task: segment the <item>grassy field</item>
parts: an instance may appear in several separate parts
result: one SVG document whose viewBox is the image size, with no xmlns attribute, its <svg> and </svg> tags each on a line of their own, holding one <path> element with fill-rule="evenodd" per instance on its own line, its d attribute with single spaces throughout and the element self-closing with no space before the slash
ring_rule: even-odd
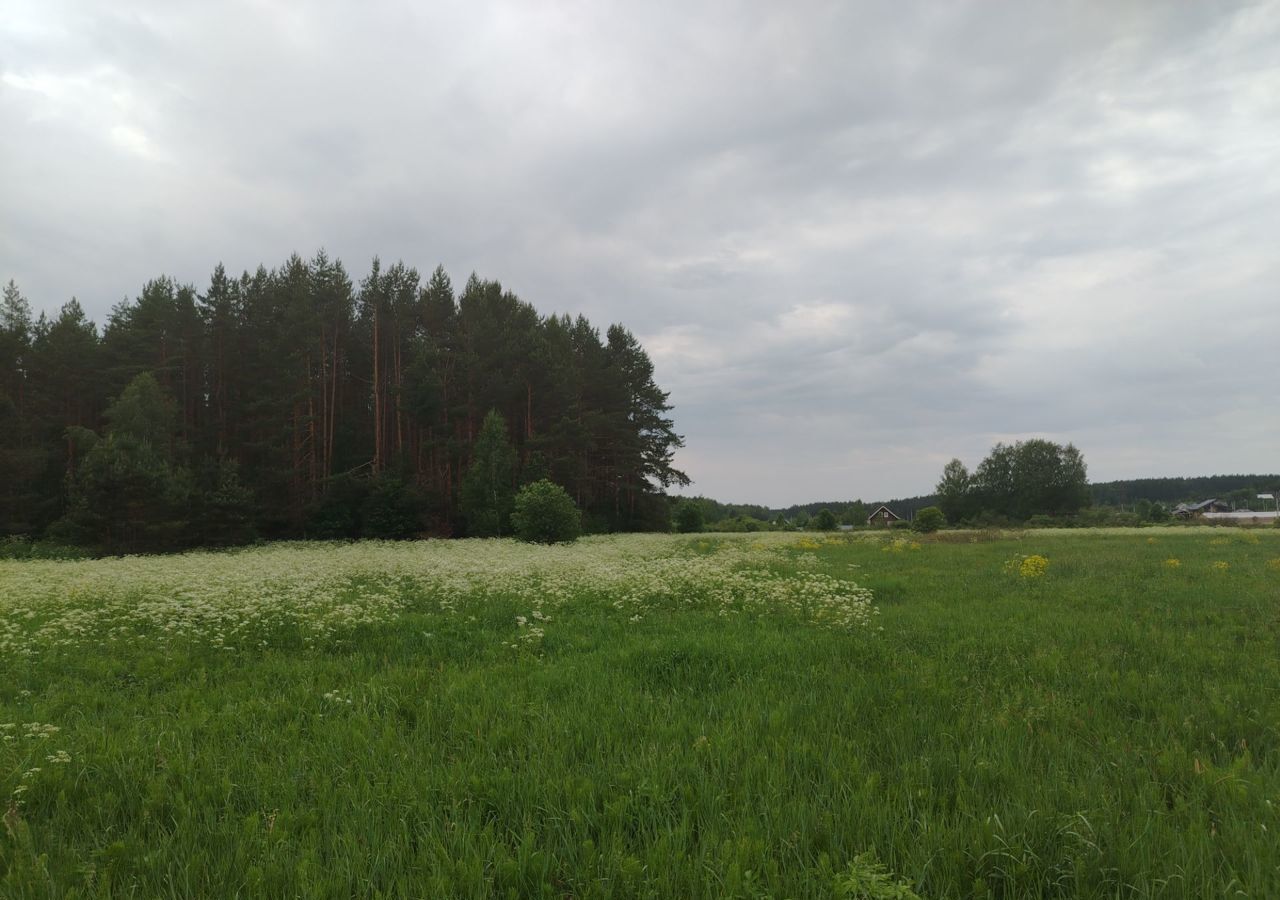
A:
<svg viewBox="0 0 1280 900">
<path fill-rule="evenodd" d="M 0 562 L 0 897 L 1164 897 L 1280 897 L 1280 531 L 1147 529 L 1014 535 L 940 534 L 932 539 L 782 535 L 593 538 L 564 549 L 489 542 L 277 546 L 234 553 L 76 562 Z"/>
</svg>

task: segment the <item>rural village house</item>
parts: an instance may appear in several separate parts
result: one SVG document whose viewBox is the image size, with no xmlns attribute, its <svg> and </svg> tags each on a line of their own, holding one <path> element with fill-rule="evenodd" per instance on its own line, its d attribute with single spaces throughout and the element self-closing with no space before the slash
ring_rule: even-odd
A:
<svg viewBox="0 0 1280 900">
<path fill-rule="evenodd" d="M 1180 517 L 1190 517 L 1198 514 L 1227 512 L 1231 509 L 1228 504 L 1220 500 L 1214 498 L 1193 504 L 1180 504 L 1174 508 L 1173 515 Z"/>
<path fill-rule="evenodd" d="M 894 521 L 902 521 L 901 517 L 896 514 L 885 505 L 881 505 L 874 510 L 868 517 L 867 521 L 868 525 L 875 527 L 890 527 Z"/>
<path fill-rule="evenodd" d="M 1173 516 L 1184 519 L 1198 517 L 1211 521 L 1227 521 L 1239 524 L 1264 524 L 1275 521 L 1280 518 L 1280 514 L 1273 510 L 1269 511 L 1234 510 L 1226 503 L 1217 499 L 1211 499 L 1194 504 L 1179 504 L 1173 511 Z"/>
</svg>

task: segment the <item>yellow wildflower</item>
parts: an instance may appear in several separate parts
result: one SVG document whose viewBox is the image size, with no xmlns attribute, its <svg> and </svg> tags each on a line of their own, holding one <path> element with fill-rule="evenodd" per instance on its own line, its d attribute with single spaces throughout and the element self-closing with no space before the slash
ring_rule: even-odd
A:
<svg viewBox="0 0 1280 900">
<path fill-rule="evenodd" d="M 1023 558 L 1019 566 L 1019 574 L 1024 578 L 1035 578 L 1042 577 L 1047 571 L 1049 560 L 1045 557 L 1041 555 L 1035 554 Z"/>
</svg>

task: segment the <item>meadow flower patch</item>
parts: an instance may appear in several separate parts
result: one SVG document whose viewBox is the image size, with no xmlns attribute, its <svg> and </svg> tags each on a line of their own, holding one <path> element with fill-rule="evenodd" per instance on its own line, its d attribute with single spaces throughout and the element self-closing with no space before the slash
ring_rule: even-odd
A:
<svg viewBox="0 0 1280 900">
<path fill-rule="evenodd" d="M 0 652 L 28 656 L 143 640 L 173 646 L 194 643 L 228 651 L 302 643 L 308 647 L 343 639 L 359 627 L 389 622 L 408 611 L 438 612 L 467 618 L 495 598 L 515 602 L 523 609 L 508 645 L 527 649 L 540 645 L 556 609 L 573 598 L 589 598 L 639 619 L 653 607 L 680 609 L 707 607 L 727 615 L 745 611 L 786 613 L 823 626 L 851 628 L 867 624 L 875 612 L 870 592 L 849 580 L 820 573 L 813 553 L 789 554 L 796 544 L 786 535 L 691 540 L 667 535 L 588 538 L 573 545 L 533 545 L 504 540 L 283 544 L 235 552 L 73 561 L 0 562 Z"/>
</svg>

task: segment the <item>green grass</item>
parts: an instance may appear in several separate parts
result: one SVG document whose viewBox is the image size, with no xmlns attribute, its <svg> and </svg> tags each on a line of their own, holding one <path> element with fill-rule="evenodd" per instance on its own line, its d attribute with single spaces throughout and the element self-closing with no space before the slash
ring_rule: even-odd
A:
<svg viewBox="0 0 1280 900">
<path fill-rule="evenodd" d="M 1280 569 L 1280 533 L 1151 529 L 1138 532 L 1032 532 L 988 541 L 945 532 L 919 545 L 844 539 L 813 549 L 760 550 L 770 572 L 818 572 L 872 588 L 880 612 L 871 626 L 825 627 L 808 614 L 658 597 L 638 607 L 614 607 L 614 589 L 581 581 L 552 608 L 543 638 L 511 649 L 529 598 L 495 588 L 453 611 L 439 607 L 432 582 L 401 576 L 390 589 L 370 573 L 354 576 L 346 592 L 395 591 L 398 607 L 313 641 L 295 620 L 272 621 L 228 651 L 196 638 L 163 639 L 153 621 L 135 626 L 120 640 L 23 643 L 55 613 L 0 601 L 0 636 L 10 635 L 0 666 L 0 723 L 14 723 L 0 749 L 0 804 L 21 786 L 0 830 L 0 897 L 896 897 L 952 898 L 1280 896 Z M 86 608 L 95 604 L 94 563 L 0 563 L 0 581 L 48 572 Z M 1006 570 L 1006 562 L 1033 553 L 1050 560 L 1045 576 L 1028 580 Z M 691 559 L 724 553 L 722 539 L 669 540 Z M 46 740 L 22 736 L 33 721 L 60 728 Z M 45 760 L 62 749 L 71 763 Z"/>
</svg>

